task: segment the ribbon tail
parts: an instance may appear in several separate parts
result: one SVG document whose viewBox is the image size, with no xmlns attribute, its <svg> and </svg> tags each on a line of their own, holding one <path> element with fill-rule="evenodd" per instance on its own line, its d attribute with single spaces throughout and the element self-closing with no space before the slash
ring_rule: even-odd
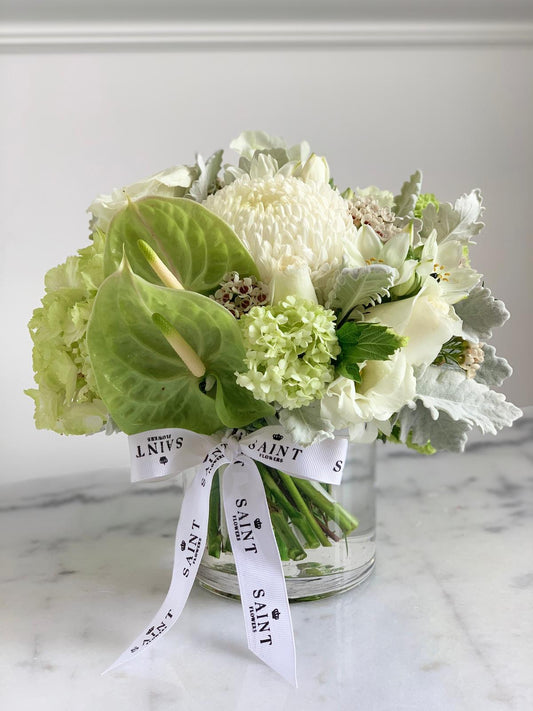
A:
<svg viewBox="0 0 533 711">
<path fill-rule="evenodd" d="M 209 496 L 213 474 L 217 467 L 211 463 L 207 463 L 199 469 L 193 481 L 185 493 L 176 532 L 174 562 L 170 588 L 161 607 L 145 629 L 103 674 L 108 672 L 136 657 L 160 638 L 174 625 L 179 618 L 187 601 L 201 561 L 206 542 L 209 510 Z"/>
<path fill-rule="evenodd" d="M 261 478 L 254 462 L 248 456 L 240 456 L 223 473 L 223 495 L 225 514 L 237 571 L 243 612 L 249 649 L 265 663 L 297 688 L 295 645 L 289 605 L 282 565 L 272 527 L 267 503 Z"/>
</svg>

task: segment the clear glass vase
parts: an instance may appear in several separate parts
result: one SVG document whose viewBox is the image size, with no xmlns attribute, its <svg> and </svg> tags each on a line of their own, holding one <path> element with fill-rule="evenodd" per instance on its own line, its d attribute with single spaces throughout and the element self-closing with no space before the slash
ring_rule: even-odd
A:
<svg viewBox="0 0 533 711">
<path fill-rule="evenodd" d="M 339 486 L 314 485 L 314 492 L 309 489 L 309 482 L 305 482 L 301 492 L 298 486 L 302 480 L 297 480 L 265 467 L 260 468 L 271 511 L 271 517 L 283 564 L 289 601 L 299 601 L 317 599 L 345 591 L 363 582 L 372 573 L 375 557 L 375 444 L 350 444 L 342 481 Z M 220 504 L 215 492 L 212 498 L 210 515 L 216 531 L 215 515 L 219 527 L 216 546 L 208 541 L 197 578 L 201 586 L 221 596 L 239 598 L 239 588 L 234 561 L 225 529 L 223 513 L 212 509 Z M 312 536 L 301 517 L 302 508 L 308 518 L 313 513 L 324 534 L 310 543 Z M 297 509 L 300 528 L 292 522 L 291 510 L 295 517 Z"/>
</svg>

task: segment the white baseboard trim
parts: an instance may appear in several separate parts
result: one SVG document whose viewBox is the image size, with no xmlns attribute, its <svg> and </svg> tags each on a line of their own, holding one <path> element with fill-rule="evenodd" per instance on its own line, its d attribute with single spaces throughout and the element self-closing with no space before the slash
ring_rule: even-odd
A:
<svg viewBox="0 0 533 711">
<path fill-rule="evenodd" d="M 389 47 L 462 46 L 533 46 L 533 23 L 436 23 L 352 23 L 343 24 L 305 23 L 201 24 L 168 24 L 154 25 L 101 23 L 97 24 L 21 23 L 4 25 L 0 30 L 0 51 L 111 50 L 152 49 L 159 50 L 206 48 L 220 49 L 283 48 Z"/>
</svg>

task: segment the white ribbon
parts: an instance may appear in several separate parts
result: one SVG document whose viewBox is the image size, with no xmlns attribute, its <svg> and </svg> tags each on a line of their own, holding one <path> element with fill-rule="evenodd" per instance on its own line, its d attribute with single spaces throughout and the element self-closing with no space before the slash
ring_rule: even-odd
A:
<svg viewBox="0 0 533 711">
<path fill-rule="evenodd" d="M 347 448 L 347 441 L 341 438 L 329 439 L 305 448 L 290 441 L 282 427 L 269 426 L 248 434 L 236 429 L 217 443 L 216 438 L 177 428 L 146 431 L 129 437 L 132 482 L 156 480 L 176 475 L 192 467 L 197 467 L 196 475 L 185 493 L 176 532 L 174 565 L 170 587 L 164 602 L 147 627 L 106 671 L 111 670 L 135 657 L 171 628 L 182 613 L 198 570 L 206 543 L 208 525 L 210 489 L 214 473 L 224 464 L 228 464 L 222 478 L 221 492 L 237 573 L 249 649 L 293 685 L 297 686 L 294 639 L 285 581 L 261 477 L 253 459 L 299 477 L 334 484 L 340 484 Z"/>
</svg>

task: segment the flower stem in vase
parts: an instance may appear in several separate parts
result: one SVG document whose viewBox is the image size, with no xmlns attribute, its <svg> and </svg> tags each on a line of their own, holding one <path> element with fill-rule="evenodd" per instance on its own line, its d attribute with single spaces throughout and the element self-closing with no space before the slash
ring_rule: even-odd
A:
<svg viewBox="0 0 533 711">
<path fill-rule="evenodd" d="M 277 506 L 279 506 L 287 516 L 293 525 L 298 528 L 304 538 L 306 543 L 306 547 L 312 548 L 316 548 L 320 546 L 320 541 L 311 525 L 305 516 L 296 508 L 291 504 L 274 479 L 268 468 L 264 465 L 258 462 L 257 466 L 260 472 L 265 489 Z"/>
<path fill-rule="evenodd" d="M 328 538 L 320 526 L 307 505 L 295 483 L 298 480 L 278 470 L 278 474 L 280 478 L 301 514 L 306 518 L 322 546 L 330 546 L 331 544 Z"/>
<path fill-rule="evenodd" d="M 270 503 L 269 505 L 270 514 L 276 539 L 278 542 L 278 548 L 280 548 L 279 543 L 280 538 L 283 550 L 280 549 L 280 558 L 283 560 L 302 560 L 308 556 L 293 532 L 290 527 L 282 512 Z M 284 553 L 287 557 L 283 557 Z"/>
<path fill-rule="evenodd" d="M 210 493 L 209 506 L 209 513 L 207 539 L 208 554 L 219 559 L 222 546 L 222 538 L 220 530 L 221 513 L 220 500 L 220 481 L 218 470 L 214 475 Z"/>
<path fill-rule="evenodd" d="M 335 522 L 346 535 L 352 532 L 358 525 L 358 520 L 335 501 L 327 491 L 322 487 L 308 480 L 301 479 L 294 477 L 292 480 L 301 493 L 307 497 L 318 509 L 327 515 L 328 519 Z"/>
</svg>

